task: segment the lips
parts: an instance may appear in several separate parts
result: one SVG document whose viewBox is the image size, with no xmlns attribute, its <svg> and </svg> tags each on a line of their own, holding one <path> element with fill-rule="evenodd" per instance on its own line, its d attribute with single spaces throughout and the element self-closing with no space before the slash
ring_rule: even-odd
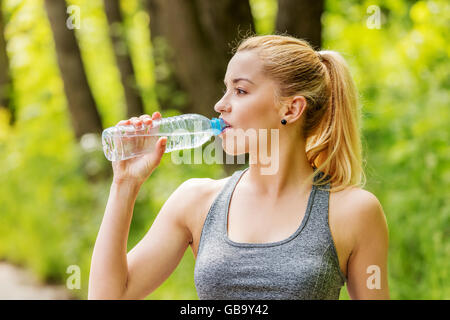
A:
<svg viewBox="0 0 450 320">
<path fill-rule="evenodd" d="M 225 119 L 221 118 L 218 119 L 222 119 L 224 122 L 226 126 L 224 130 L 223 131 L 227 128 L 231 127 L 231 123 L 230 125 Z"/>
<path fill-rule="evenodd" d="M 219 118 L 223 120 L 226 126 L 227 127 L 231 127 L 231 126 L 225 119 L 221 118 Z"/>
<path fill-rule="evenodd" d="M 225 119 L 221 118 L 219 118 L 223 120 L 226 126 L 222 131 L 220 134 L 224 133 L 225 131 L 232 127 Z"/>
</svg>

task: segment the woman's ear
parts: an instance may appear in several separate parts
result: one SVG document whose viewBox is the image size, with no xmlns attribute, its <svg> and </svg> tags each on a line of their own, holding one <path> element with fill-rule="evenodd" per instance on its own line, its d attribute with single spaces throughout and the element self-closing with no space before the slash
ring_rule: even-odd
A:
<svg viewBox="0 0 450 320">
<path fill-rule="evenodd" d="M 282 109 L 283 110 L 282 117 L 284 119 L 291 123 L 297 121 L 301 116 L 305 110 L 307 105 L 306 99 L 302 96 L 294 96 L 290 101 L 286 103 Z"/>
</svg>

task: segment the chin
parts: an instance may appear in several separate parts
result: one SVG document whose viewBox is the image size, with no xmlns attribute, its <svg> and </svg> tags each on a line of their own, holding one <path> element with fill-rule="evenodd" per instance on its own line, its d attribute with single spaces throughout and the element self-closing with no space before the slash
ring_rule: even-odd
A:
<svg viewBox="0 0 450 320">
<path fill-rule="evenodd" d="M 239 155 L 248 153 L 248 138 L 245 134 L 235 133 L 232 131 L 225 130 L 227 131 L 222 133 L 218 136 L 222 139 L 222 147 L 226 154 L 233 156 L 237 156 Z"/>
<path fill-rule="evenodd" d="M 244 151 L 239 151 L 241 150 L 236 147 L 237 148 L 228 148 L 223 144 L 222 143 L 222 147 L 226 154 L 227 154 L 231 156 L 236 156 L 244 154 L 248 153 Z"/>
</svg>

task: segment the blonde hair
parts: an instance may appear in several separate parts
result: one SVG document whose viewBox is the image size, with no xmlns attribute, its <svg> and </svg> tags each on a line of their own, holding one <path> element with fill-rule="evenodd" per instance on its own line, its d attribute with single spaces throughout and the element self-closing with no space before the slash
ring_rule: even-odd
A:
<svg viewBox="0 0 450 320">
<path fill-rule="evenodd" d="M 306 41 L 285 35 L 263 35 L 244 38 L 234 52 L 236 53 L 248 50 L 254 50 L 263 61 L 263 73 L 278 84 L 278 90 L 275 94 L 278 103 L 296 95 L 303 95 L 307 101 L 303 129 L 303 134 L 306 140 L 306 154 L 309 162 L 315 170 L 313 175 L 308 178 L 312 179 L 321 172 L 325 173 L 313 184 L 320 186 L 330 182 L 330 192 L 336 192 L 351 186 L 363 187 L 366 179 L 363 167 L 362 148 L 360 130 L 360 114 L 357 91 L 348 67 L 343 57 L 335 51 L 315 51 Z"/>
</svg>

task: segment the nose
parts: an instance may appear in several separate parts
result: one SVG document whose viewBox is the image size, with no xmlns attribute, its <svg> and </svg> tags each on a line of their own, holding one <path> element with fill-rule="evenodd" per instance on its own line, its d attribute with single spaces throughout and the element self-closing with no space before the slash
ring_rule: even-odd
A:
<svg viewBox="0 0 450 320">
<path fill-rule="evenodd" d="M 231 106 L 222 98 L 215 104 L 214 109 L 215 111 L 219 113 L 230 112 L 231 110 Z"/>
</svg>

